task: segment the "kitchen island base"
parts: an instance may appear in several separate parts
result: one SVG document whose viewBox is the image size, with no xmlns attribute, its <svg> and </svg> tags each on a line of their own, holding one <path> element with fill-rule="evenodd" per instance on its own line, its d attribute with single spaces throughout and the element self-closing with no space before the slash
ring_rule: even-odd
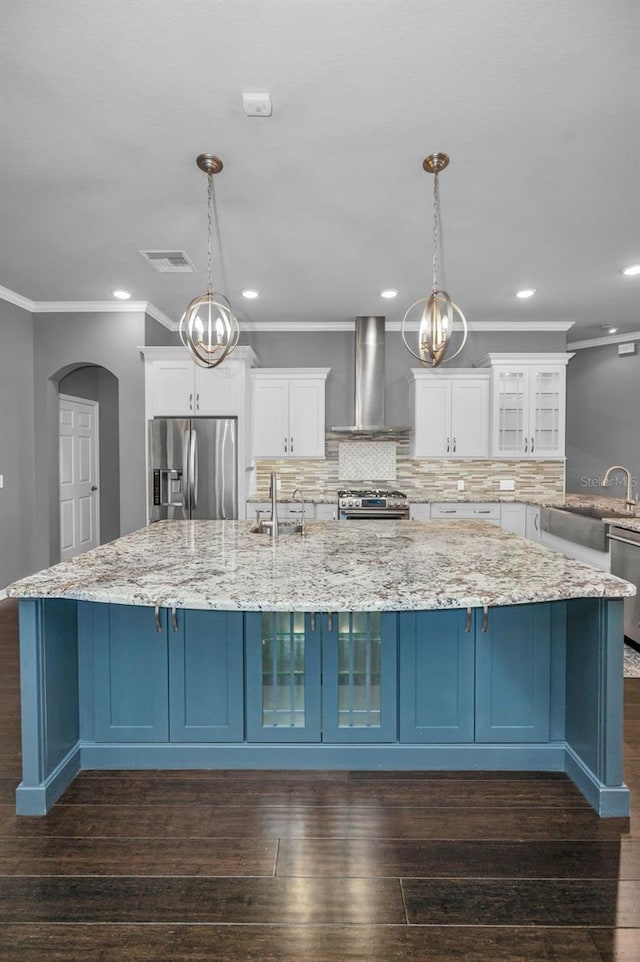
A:
<svg viewBox="0 0 640 962">
<path fill-rule="evenodd" d="M 23 779 L 15 794 L 18 815 L 45 815 L 81 769 L 280 769 L 565 771 L 600 815 L 620 818 L 629 814 L 629 793 L 622 779 L 623 636 L 621 599 L 589 598 L 490 608 L 422 611 L 310 613 L 162 609 L 51 598 L 20 600 Z"/>
</svg>

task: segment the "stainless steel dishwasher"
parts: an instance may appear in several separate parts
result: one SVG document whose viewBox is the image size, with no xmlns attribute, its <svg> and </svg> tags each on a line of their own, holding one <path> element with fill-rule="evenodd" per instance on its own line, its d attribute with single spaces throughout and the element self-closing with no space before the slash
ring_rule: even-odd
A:
<svg viewBox="0 0 640 962">
<path fill-rule="evenodd" d="M 637 594 L 633 597 L 624 597 L 624 632 L 626 636 L 640 645 L 640 532 L 625 529 L 620 527 L 611 526 L 608 536 L 610 544 L 611 564 L 611 573 L 632 583 L 636 586 Z"/>
</svg>

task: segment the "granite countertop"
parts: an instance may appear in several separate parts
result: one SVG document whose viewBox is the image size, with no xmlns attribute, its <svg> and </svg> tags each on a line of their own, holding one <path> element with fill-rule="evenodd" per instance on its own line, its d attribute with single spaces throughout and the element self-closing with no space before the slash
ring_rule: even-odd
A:
<svg viewBox="0 0 640 962">
<path fill-rule="evenodd" d="M 269 537 L 250 533 L 250 522 L 194 521 L 159 522 L 15 583 L 7 589 L 8 596 L 25 598 L 52 597 L 125 604 L 229 610 L 286 610 L 319 611 L 445 609 L 527 603 L 586 597 L 621 597 L 635 594 L 633 585 L 485 522 L 455 520 L 418 522 L 381 520 L 354 523 L 309 521 L 306 536 L 287 536 L 273 544 Z"/>
</svg>

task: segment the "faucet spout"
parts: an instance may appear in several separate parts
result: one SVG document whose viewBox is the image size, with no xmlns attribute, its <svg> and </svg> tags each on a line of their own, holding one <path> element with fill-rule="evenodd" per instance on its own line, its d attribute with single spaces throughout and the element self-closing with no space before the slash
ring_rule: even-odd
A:
<svg viewBox="0 0 640 962">
<path fill-rule="evenodd" d="M 271 472 L 270 479 L 271 516 L 271 535 L 273 539 L 277 538 L 279 533 L 279 526 L 277 508 L 277 495 L 278 481 L 276 472 Z"/>
<path fill-rule="evenodd" d="M 625 502 L 627 512 L 634 513 L 636 504 L 632 495 L 632 479 L 631 472 L 625 467 L 621 465 L 613 465 L 607 469 L 602 482 L 603 486 L 610 486 L 610 475 L 615 471 L 621 471 L 626 475 L 627 487 Z"/>
</svg>

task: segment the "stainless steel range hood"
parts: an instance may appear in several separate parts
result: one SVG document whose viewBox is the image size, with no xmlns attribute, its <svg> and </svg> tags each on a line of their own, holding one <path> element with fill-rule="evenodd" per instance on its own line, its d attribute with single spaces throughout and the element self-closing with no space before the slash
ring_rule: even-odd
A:
<svg viewBox="0 0 640 962">
<path fill-rule="evenodd" d="M 385 316 L 358 316 L 355 320 L 355 420 L 353 425 L 345 426 L 332 426 L 331 431 L 347 434 L 362 434 L 379 435 L 410 431 L 410 427 L 391 427 L 385 425 L 384 395 L 385 391 Z"/>
</svg>

